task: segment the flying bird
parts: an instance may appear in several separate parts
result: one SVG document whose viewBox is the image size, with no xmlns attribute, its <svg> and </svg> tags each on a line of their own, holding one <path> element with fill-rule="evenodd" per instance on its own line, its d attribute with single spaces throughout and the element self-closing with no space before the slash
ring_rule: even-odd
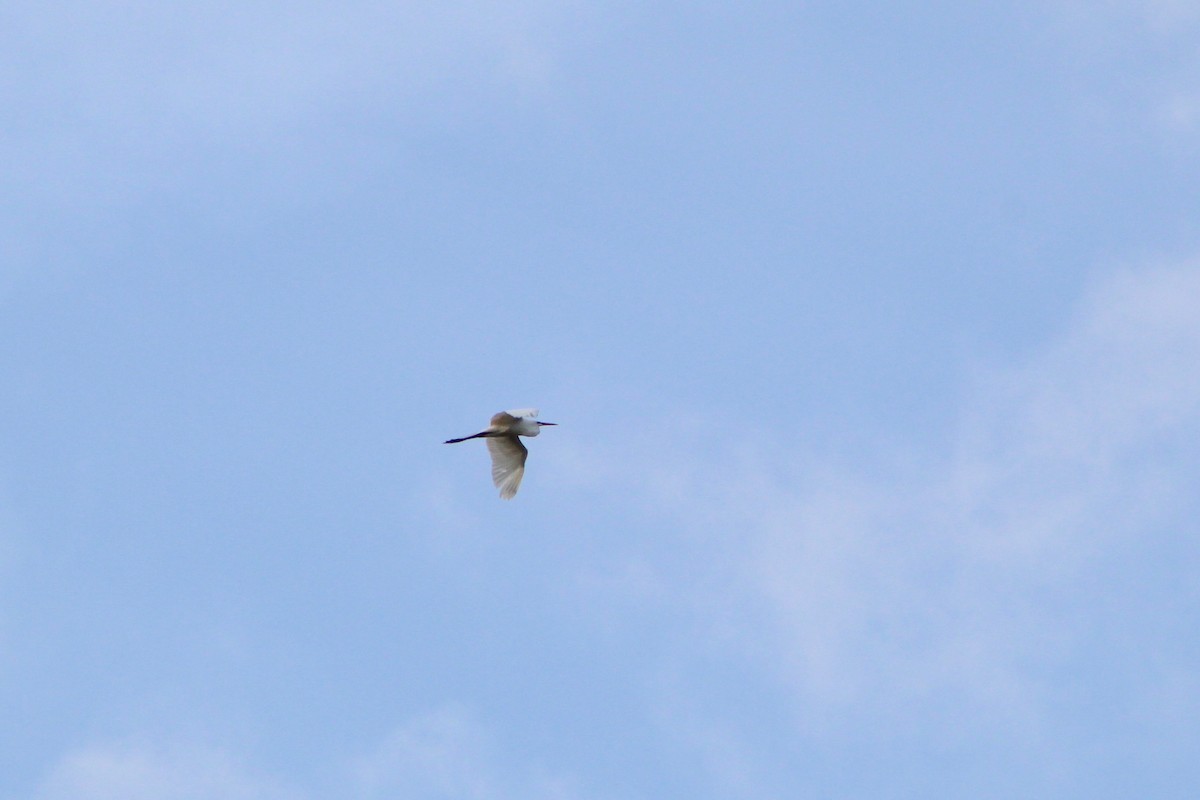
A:
<svg viewBox="0 0 1200 800">
<path fill-rule="evenodd" d="M 494 485 L 499 489 L 501 498 L 510 499 L 516 494 L 523 476 L 525 463 L 528 452 L 518 437 L 522 436 L 531 437 L 539 435 L 541 427 L 557 424 L 537 421 L 538 408 L 503 411 L 492 416 L 488 429 L 469 436 L 446 440 L 447 445 L 477 438 L 486 438 L 492 461 L 492 477 Z"/>
</svg>

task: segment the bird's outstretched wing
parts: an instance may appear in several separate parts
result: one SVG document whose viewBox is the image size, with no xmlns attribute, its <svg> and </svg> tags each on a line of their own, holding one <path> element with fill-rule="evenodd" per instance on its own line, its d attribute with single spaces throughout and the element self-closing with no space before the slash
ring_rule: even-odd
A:
<svg viewBox="0 0 1200 800">
<path fill-rule="evenodd" d="M 500 498 L 511 499 L 516 493 L 523 477 L 524 467 L 528 451 L 515 435 L 486 438 L 488 448 L 492 459 L 492 477 L 495 486 L 500 489 Z"/>
</svg>

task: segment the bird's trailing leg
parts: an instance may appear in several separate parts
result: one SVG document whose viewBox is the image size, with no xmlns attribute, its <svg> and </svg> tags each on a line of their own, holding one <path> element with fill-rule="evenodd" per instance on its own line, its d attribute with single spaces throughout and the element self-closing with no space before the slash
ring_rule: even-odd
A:
<svg viewBox="0 0 1200 800">
<path fill-rule="evenodd" d="M 476 438 L 493 436 L 496 434 L 491 431 L 485 431 L 469 436 L 447 440 L 443 443 L 457 443 Z"/>
</svg>

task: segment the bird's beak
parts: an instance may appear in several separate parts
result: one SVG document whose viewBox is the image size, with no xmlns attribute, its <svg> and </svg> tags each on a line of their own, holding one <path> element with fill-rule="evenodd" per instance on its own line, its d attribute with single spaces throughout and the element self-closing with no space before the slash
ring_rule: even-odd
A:
<svg viewBox="0 0 1200 800">
<path fill-rule="evenodd" d="M 556 426 L 557 424 L 558 423 L 542 422 L 541 422 L 536 423 L 540 426 Z"/>
</svg>

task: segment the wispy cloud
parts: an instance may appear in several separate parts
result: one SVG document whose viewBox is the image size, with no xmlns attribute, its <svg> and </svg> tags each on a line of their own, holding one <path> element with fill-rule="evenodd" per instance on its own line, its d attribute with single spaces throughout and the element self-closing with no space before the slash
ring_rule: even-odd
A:
<svg viewBox="0 0 1200 800">
<path fill-rule="evenodd" d="M 259 2 L 173 6 L 143 2 L 57 2 L 6 8 L 0 33 L 0 98 L 12 122 L 0 134 L 0 157 L 8 166 L 0 203 L 7 211 L 0 235 L 0 290 L 63 266 L 60 250 L 87 242 L 86 263 L 106 261 L 106 247 L 122 253 L 128 246 L 109 242 L 139 221 L 158 199 L 181 192 L 188 206 L 223 214 L 252 197 L 255 207 L 290 208 L 319 192 L 321 197 L 404 157 L 403 137 L 488 120 L 491 114 L 545 97 L 588 8 L 579 2 L 452 0 L 440 3 L 304 2 L 286 7 Z"/>
<path fill-rule="evenodd" d="M 916 729 L 934 741 L 983 736 L 1055 753 L 1071 724 L 1064 694 L 1097 691 L 1114 680 L 1123 687 L 1114 702 L 1134 714 L 1152 714 L 1148 699 L 1161 687 L 1186 708 L 1200 705 L 1194 684 L 1176 679 L 1188 670 L 1186 652 L 1173 648 L 1165 626 L 1137 622 L 1138 612 L 1161 620 L 1178 602 L 1146 590 L 1200 567 L 1186 542 L 1195 532 L 1194 478 L 1200 453 L 1200 264 L 1122 272 L 1098 282 L 1056 339 L 1021 367 L 979 369 L 946 450 L 912 453 L 880 452 L 880 464 L 829 467 L 819 454 L 720 444 L 703 427 L 672 456 L 660 450 L 635 455 L 636 490 L 685 531 L 677 542 L 702 569 L 686 571 L 661 556 L 649 563 L 650 579 L 690 602 L 713 634 L 704 641 L 776 682 L 802 736 L 906 735 Z M 1153 665 L 1139 661 L 1146 651 L 1157 653 Z"/>
<path fill-rule="evenodd" d="M 295 775 L 277 776 L 250 768 L 228 749 L 169 742 L 99 742 L 66 754 L 50 770 L 29 800 L 208 800 L 213 797 L 234 800 L 314 800 L 318 798 L 394 798 L 457 800 L 577 800 L 582 797 L 571 779 L 548 773 L 538 765 L 520 764 L 504 758 L 502 744 L 493 731 L 463 706 L 452 704 L 436 708 L 403 721 L 372 750 L 341 764 L 335 760 L 316 765 L 322 783 L 332 787 L 327 792 L 314 785 L 297 786 Z"/>
<path fill-rule="evenodd" d="M 452 798 L 459 800 L 573 800 L 581 797 L 572 781 L 562 776 L 549 774 L 537 765 L 515 763 L 493 731 L 461 705 L 447 705 L 416 716 L 396 728 L 378 748 L 358 760 L 352 768 L 353 783 L 363 799 L 400 797 L 413 798 Z"/>
<path fill-rule="evenodd" d="M 67 755 L 55 766 L 34 795 L 32 800 L 206 800 L 217 797 L 232 800 L 297 800 L 300 796 L 284 789 L 270 780 L 251 774 L 226 753 L 218 750 L 199 748 L 166 748 L 132 744 L 92 745 Z"/>
<path fill-rule="evenodd" d="M 1136 128 L 1150 127 L 1162 134 L 1189 143 L 1200 130 L 1195 109 L 1200 98 L 1200 61 L 1193 43 L 1200 28 L 1200 7 L 1187 0 L 1070 0 L 1045 7 L 1062 23 L 1069 50 L 1079 59 L 1081 86 L 1091 87 L 1089 102 L 1101 107 L 1105 116 L 1132 120 Z"/>
<path fill-rule="evenodd" d="M 25 199 L 80 200 L 97 192 L 111 202 L 140 187 L 169 181 L 211 150 L 277 155 L 299 145 L 318 146 L 325 132 L 379 124 L 426 125 L 431 115 L 456 114 L 478 105 L 482 97 L 526 94 L 544 88 L 580 6 L 539 2 L 497 3 L 490 0 L 458 0 L 439 4 L 303 3 L 281 10 L 270 3 L 218 3 L 188 8 L 148 3 L 54 3 L 6 11 L 2 69 L 15 78 L 0 84 L 0 94 L 15 121 L 0 139 L 0 149 L 20 178 Z"/>
<path fill-rule="evenodd" d="M 376 751 L 360 760 L 355 770 L 357 783 L 363 787 L 365 797 L 450 797 L 474 800 L 488 800 L 502 796 L 489 772 L 488 765 L 492 758 L 487 738 L 482 729 L 463 709 L 447 707 L 419 716 L 395 730 Z"/>
</svg>

